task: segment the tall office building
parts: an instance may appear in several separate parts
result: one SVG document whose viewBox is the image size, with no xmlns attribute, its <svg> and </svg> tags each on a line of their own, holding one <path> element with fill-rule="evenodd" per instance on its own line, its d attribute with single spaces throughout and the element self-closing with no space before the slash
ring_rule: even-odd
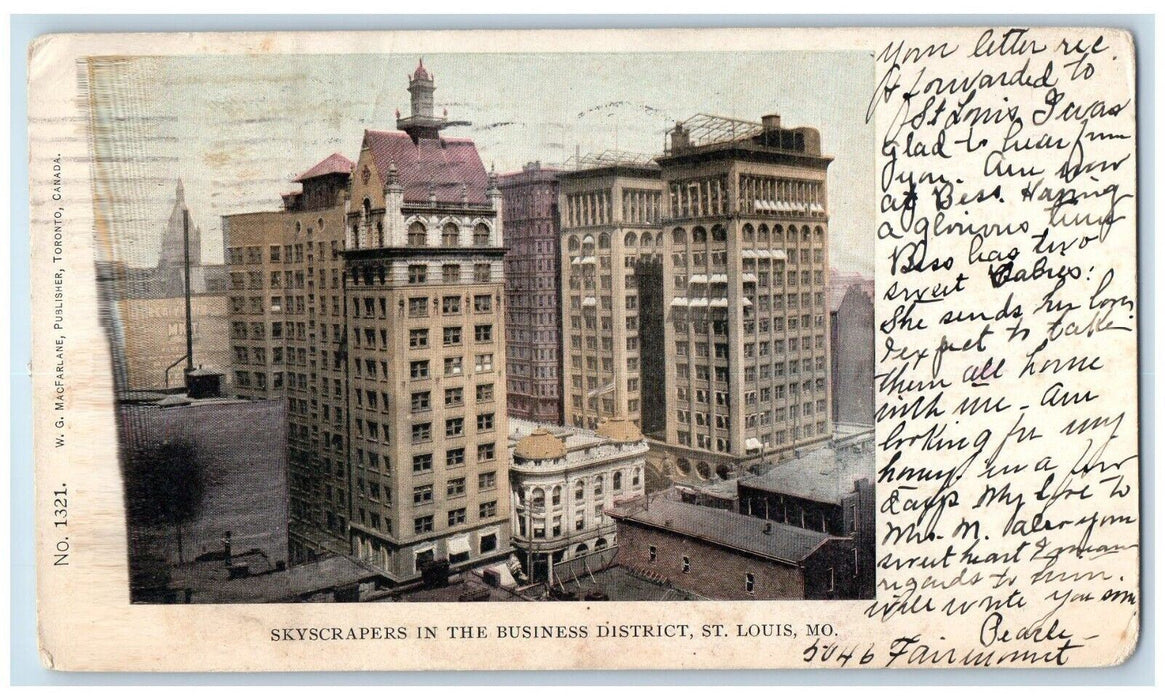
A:
<svg viewBox="0 0 1165 700">
<path fill-rule="evenodd" d="M 630 157 L 625 154 L 611 154 L 585 159 L 578 169 L 560 174 L 560 209 L 562 217 L 562 245 L 561 252 L 564 373 L 563 382 L 565 424 L 595 430 L 605 418 L 627 418 L 642 426 L 643 408 L 642 344 L 640 334 L 641 314 L 638 266 L 642 260 L 658 260 L 663 246 L 660 225 L 663 187 L 659 177 L 659 167 L 646 157 Z"/>
<path fill-rule="evenodd" d="M 507 384 L 508 412 L 511 417 L 561 425 L 563 420 L 562 401 L 561 284 L 557 170 L 542 167 L 540 163 L 530 163 L 519 172 L 502 175 L 499 179 L 507 250 L 505 256 Z"/>
<path fill-rule="evenodd" d="M 239 393 L 284 394 L 288 399 L 291 475 L 291 553 L 294 561 L 329 552 L 351 553 L 370 563 L 395 583 L 414 580 L 447 562 L 454 571 L 503 557 L 510 552 L 502 247 L 499 191 L 470 140 L 440 136 L 448 121 L 434 114 L 435 81 L 422 64 L 409 78 L 412 115 L 397 120 L 397 131 L 366 130 L 356 163 L 334 154 L 299 178 L 304 191 L 284 197 L 284 211 L 226 217 L 232 268 L 245 273 L 246 292 L 231 302 L 248 368 L 254 382 Z"/>
<path fill-rule="evenodd" d="M 760 458 L 776 459 L 830 439 L 828 291 L 828 216 L 826 174 L 831 159 L 821 154 L 819 133 L 813 128 L 782 128 L 779 116 L 766 116 L 758 123 L 699 115 L 671 130 L 669 148 L 659 160 L 666 204 L 663 223 L 663 296 L 667 306 L 663 350 L 667 353 L 665 438 L 658 445 L 681 476 L 695 479 L 728 478 L 739 473 L 743 463 Z"/>
</svg>

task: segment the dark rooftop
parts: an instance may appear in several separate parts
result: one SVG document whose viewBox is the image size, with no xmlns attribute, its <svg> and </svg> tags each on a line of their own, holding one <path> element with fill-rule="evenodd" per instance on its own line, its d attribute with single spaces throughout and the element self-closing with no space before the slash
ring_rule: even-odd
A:
<svg viewBox="0 0 1165 700">
<path fill-rule="evenodd" d="M 647 509 L 642 506 L 610 509 L 608 513 L 617 519 L 630 521 L 782 562 L 796 564 L 803 561 L 831 537 L 827 534 L 755 518 L 730 511 L 673 500 L 670 491 L 653 496 Z"/>
</svg>

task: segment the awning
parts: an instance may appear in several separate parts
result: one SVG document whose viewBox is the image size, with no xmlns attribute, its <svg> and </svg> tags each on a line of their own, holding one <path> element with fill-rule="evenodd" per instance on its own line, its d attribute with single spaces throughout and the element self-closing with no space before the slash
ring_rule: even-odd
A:
<svg viewBox="0 0 1165 700">
<path fill-rule="evenodd" d="M 777 250 L 771 251 L 771 255 L 774 260 L 780 260 L 785 261 L 787 256 L 785 252 L 782 248 L 781 250 Z"/>
<path fill-rule="evenodd" d="M 671 306 L 682 306 L 687 307 L 690 301 L 685 297 L 674 297 L 671 303 Z"/>
<path fill-rule="evenodd" d="M 758 258 L 758 251 L 754 250 L 745 250 L 741 253 L 743 258 Z"/>
<path fill-rule="evenodd" d="M 742 277 L 742 281 L 746 283 L 758 283 L 758 277 L 753 273 L 743 273 Z"/>
<path fill-rule="evenodd" d="M 709 304 L 707 298 L 696 298 L 690 300 L 690 307 L 707 307 Z"/>
<path fill-rule="evenodd" d="M 579 256 L 575 256 L 571 258 L 571 263 L 572 265 L 576 265 L 580 264 L 582 259 Z"/>
<path fill-rule="evenodd" d="M 715 273 L 710 276 L 710 283 L 715 284 L 726 284 L 728 280 L 726 274 L 720 273 Z"/>
<path fill-rule="evenodd" d="M 745 444 L 746 450 L 751 451 L 760 451 L 763 447 L 762 443 L 758 439 L 753 437 L 750 437 L 745 440 Z"/>
<path fill-rule="evenodd" d="M 581 264 L 586 265 L 596 265 L 597 259 L 593 256 L 586 256 L 581 259 Z"/>
<path fill-rule="evenodd" d="M 587 296 L 582 301 L 582 306 L 586 307 L 587 306 L 596 306 L 597 302 L 595 297 Z"/>
<path fill-rule="evenodd" d="M 721 307 L 726 308 L 728 305 L 728 298 L 715 298 L 710 301 L 709 305 L 712 307 Z"/>
<path fill-rule="evenodd" d="M 689 284 L 707 284 L 708 279 L 705 274 L 693 274 L 689 279 Z"/>
<path fill-rule="evenodd" d="M 447 552 L 449 556 L 455 556 L 461 554 L 465 554 L 470 552 L 470 545 L 468 535 L 460 535 L 452 537 L 447 540 Z"/>
</svg>

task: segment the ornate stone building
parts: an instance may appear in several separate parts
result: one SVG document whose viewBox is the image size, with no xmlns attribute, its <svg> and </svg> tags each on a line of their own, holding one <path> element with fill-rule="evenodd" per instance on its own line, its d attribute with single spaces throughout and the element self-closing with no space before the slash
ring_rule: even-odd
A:
<svg viewBox="0 0 1165 700">
<path fill-rule="evenodd" d="M 505 262 L 507 306 L 506 311 L 508 399 L 510 417 L 556 424 L 563 423 L 562 396 L 561 289 L 557 170 L 542 167 L 540 163 L 530 163 L 520 171 L 499 177 L 507 248 Z"/>
<path fill-rule="evenodd" d="M 511 525 L 516 551 L 527 575 L 533 580 L 551 584 L 583 575 L 609 560 L 617 543 L 615 522 L 603 511 L 607 508 L 644 497 L 644 467 L 648 446 L 639 429 L 629 419 L 604 420 L 596 431 L 548 426 L 517 420 L 511 422 L 511 485 L 514 507 Z"/>
<path fill-rule="evenodd" d="M 334 154 L 301 176 L 302 192 L 284 196 L 284 211 L 226 217 L 232 266 L 246 290 L 232 299 L 232 332 L 239 333 L 236 371 L 253 375 L 240 394 L 285 394 L 289 404 L 291 480 L 291 556 L 302 561 L 328 552 L 353 553 L 397 583 L 415 580 L 433 568 L 458 570 L 509 555 L 509 491 L 504 449 L 507 436 L 501 202 L 494 176 L 487 174 L 472 140 L 441 136 L 448 121 L 433 114 L 434 79 L 421 64 L 408 80 L 413 114 L 397 120 L 397 131 L 366 130 L 356 163 Z"/>
</svg>

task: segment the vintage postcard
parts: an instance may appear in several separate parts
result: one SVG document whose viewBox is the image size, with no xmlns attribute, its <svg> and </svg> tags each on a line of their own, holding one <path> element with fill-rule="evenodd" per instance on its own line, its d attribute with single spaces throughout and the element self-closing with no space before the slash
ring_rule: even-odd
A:
<svg viewBox="0 0 1165 700">
<path fill-rule="evenodd" d="M 1135 50 L 1130 34 L 1108 28 L 964 28 L 405 32 L 43 36 L 28 49 L 40 652 L 47 668 L 70 670 L 280 670 L 754 668 L 1051 668 L 1119 665 L 1137 646 L 1140 614 Z"/>
</svg>

